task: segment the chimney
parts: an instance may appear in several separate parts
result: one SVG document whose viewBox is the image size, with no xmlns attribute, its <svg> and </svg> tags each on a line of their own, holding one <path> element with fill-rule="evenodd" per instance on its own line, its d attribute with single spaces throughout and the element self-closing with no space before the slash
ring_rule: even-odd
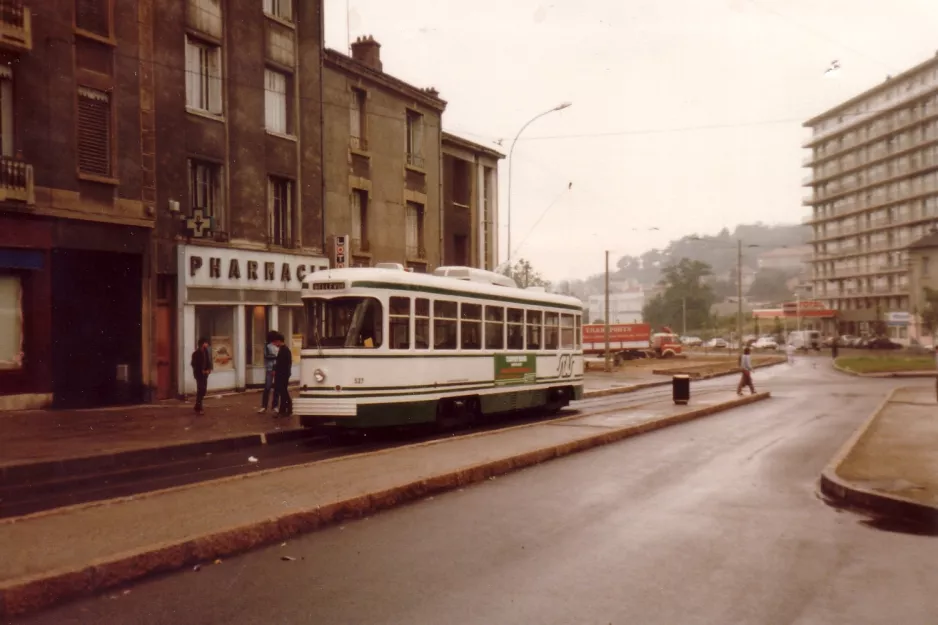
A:
<svg viewBox="0 0 938 625">
<path fill-rule="evenodd" d="M 380 44 L 370 35 L 366 37 L 358 37 L 352 45 L 352 58 L 379 72 L 383 71 L 383 67 L 380 58 Z"/>
</svg>

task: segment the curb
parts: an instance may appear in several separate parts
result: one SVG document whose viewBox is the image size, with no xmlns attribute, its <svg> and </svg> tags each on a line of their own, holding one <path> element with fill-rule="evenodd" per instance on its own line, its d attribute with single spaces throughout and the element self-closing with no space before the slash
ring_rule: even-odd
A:
<svg viewBox="0 0 938 625">
<path fill-rule="evenodd" d="M 938 376 L 938 372 L 934 371 L 900 371 L 872 373 L 859 373 L 841 366 L 834 362 L 832 367 L 838 371 L 845 374 L 863 378 L 934 378 Z"/>
<path fill-rule="evenodd" d="M 472 466 L 312 509 L 297 510 L 259 522 L 202 535 L 179 543 L 155 545 L 141 552 L 122 554 L 110 560 L 97 560 L 80 570 L 61 570 L 11 581 L 0 587 L 0 616 L 8 617 L 38 610 L 66 600 L 91 595 L 157 573 L 162 573 L 282 541 L 298 534 L 311 532 L 347 519 L 358 518 L 428 496 L 471 484 L 550 460 L 693 420 L 770 398 L 769 392 L 739 398 L 641 424 L 604 432 L 579 440 L 560 444 Z"/>
<path fill-rule="evenodd" d="M 652 370 L 652 373 L 658 375 L 689 375 L 695 380 L 705 380 L 717 377 L 739 373 L 740 369 L 737 365 L 732 370 L 702 375 L 698 375 L 693 366 L 692 367 L 678 368 L 672 370 L 664 369 Z M 786 360 L 776 360 L 778 361 L 757 364 L 753 366 L 754 370 L 783 364 Z M 698 365 L 697 368 L 703 369 L 713 365 Z"/>
<path fill-rule="evenodd" d="M 917 522 L 938 523 L 938 508 L 900 496 L 881 493 L 858 485 L 839 476 L 837 471 L 859 442 L 872 426 L 900 388 L 896 388 L 890 391 L 869 417 L 846 442 L 823 470 L 820 476 L 819 483 L 821 493 L 832 500 L 869 511 L 878 515 L 897 517 Z"/>
</svg>

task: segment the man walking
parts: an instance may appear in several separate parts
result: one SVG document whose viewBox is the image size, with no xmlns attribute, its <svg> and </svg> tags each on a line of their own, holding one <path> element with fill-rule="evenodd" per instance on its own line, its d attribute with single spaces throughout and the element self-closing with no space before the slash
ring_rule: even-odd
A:
<svg viewBox="0 0 938 625">
<path fill-rule="evenodd" d="M 284 335 L 277 333 L 274 343 L 278 349 L 274 369 L 274 388 L 276 395 L 279 399 L 279 411 L 277 416 L 282 417 L 289 417 L 292 413 L 292 400 L 289 394 L 288 385 L 292 370 L 292 354 L 290 349 L 284 344 Z"/>
<path fill-rule="evenodd" d="M 194 408 L 195 412 L 200 415 L 204 414 L 203 405 L 203 401 L 207 391 L 207 379 L 213 368 L 212 357 L 208 339 L 204 338 L 199 338 L 197 348 L 193 353 L 191 359 L 191 368 L 196 382 L 197 390 L 196 400 Z"/>
<path fill-rule="evenodd" d="M 737 395 L 742 396 L 744 386 L 748 386 L 752 394 L 755 394 L 754 385 L 752 379 L 752 370 L 753 372 L 750 353 L 750 348 L 746 347 L 742 356 L 740 364 L 742 370 L 740 379 L 737 390 Z"/>
<path fill-rule="evenodd" d="M 262 404 L 258 412 L 262 414 L 266 412 L 268 407 L 268 402 L 272 389 L 273 391 L 273 398 L 271 406 L 271 410 L 277 410 L 278 404 L 278 394 L 274 388 L 274 370 L 277 358 L 278 349 L 274 342 L 277 334 L 274 330 L 267 333 L 267 341 L 264 350 L 265 380 L 264 390 L 262 396 Z"/>
</svg>

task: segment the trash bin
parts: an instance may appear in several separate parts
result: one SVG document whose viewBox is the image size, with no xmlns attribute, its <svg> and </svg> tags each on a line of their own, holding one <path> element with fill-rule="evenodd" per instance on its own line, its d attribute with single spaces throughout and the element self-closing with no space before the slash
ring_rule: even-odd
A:
<svg viewBox="0 0 938 625">
<path fill-rule="evenodd" d="M 674 404 L 685 405 L 689 402 L 690 396 L 690 376 L 682 374 L 680 375 L 674 375 L 672 379 L 672 391 Z"/>
</svg>

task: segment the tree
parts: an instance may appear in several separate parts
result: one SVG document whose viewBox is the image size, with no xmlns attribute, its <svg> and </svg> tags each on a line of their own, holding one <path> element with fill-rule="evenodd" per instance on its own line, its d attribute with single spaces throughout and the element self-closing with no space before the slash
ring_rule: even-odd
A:
<svg viewBox="0 0 938 625">
<path fill-rule="evenodd" d="M 787 283 L 791 276 L 787 272 L 777 269 L 761 269 L 756 273 L 755 278 L 749 290 L 749 295 L 760 300 L 775 301 L 783 301 L 790 297 L 790 290 L 787 285 Z"/>
<path fill-rule="evenodd" d="M 532 286 L 541 286 L 546 288 L 550 288 L 550 282 L 544 279 L 540 273 L 534 270 L 530 262 L 522 258 L 515 263 L 514 267 L 509 268 L 505 268 L 504 274 L 513 279 L 518 286 L 522 288 L 526 288 Z"/>
<path fill-rule="evenodd" d="M 654 327 L 668 326 L 676 330 L 682 329 L 685 316 L 687 328 L 700 329 L 710 326 L 710 309 L 714 302 L 714 295 L 710 286 L 704 283 L 704 279 L 712 274 L 710 266 L 702 262 L 683 258 L 677 263 L 666 266 L 662 270 L 661 286 L 665 287 L 664 293 L 657 296 L 647 303 L 643 310 L 643 319 Z"/>
</svg>

